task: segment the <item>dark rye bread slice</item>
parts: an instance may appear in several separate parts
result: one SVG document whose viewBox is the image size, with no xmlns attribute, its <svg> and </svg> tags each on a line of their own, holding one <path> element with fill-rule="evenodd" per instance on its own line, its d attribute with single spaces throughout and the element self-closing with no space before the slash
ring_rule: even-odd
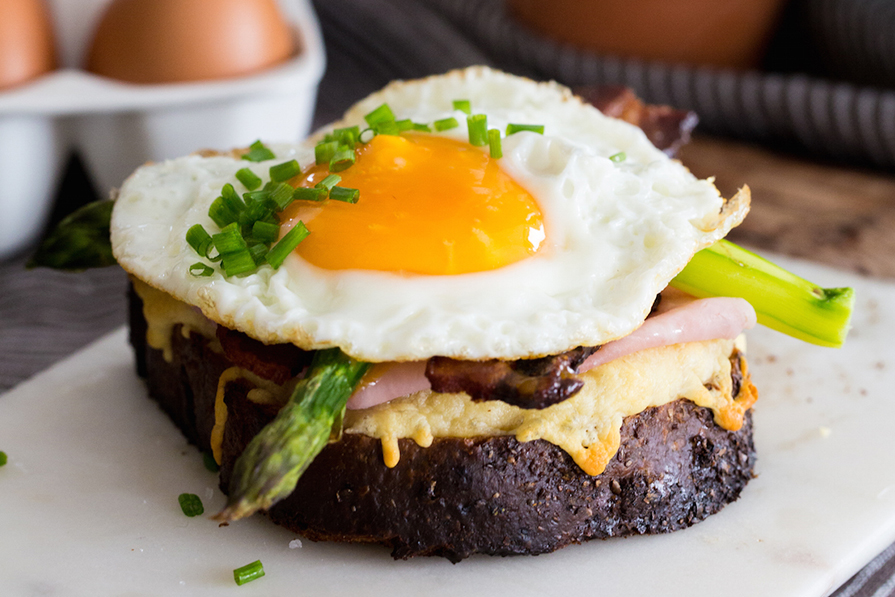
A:
<svg viewBox="0 0 895 597">
<path fill-rule="evenodd" d="M 498 555 L 539 554 L 591 539 L 674 531 L 690 526 L 735 500 L 752 476 L 755 457 L 750 413 L 740 431 L 729 432 L 714 424 L 711 411 L 681 400 L 626 418 L 621 431 L 621 447 L 602 475 L 592 477 L 583 472 L 563 450 L 543 440 L 521 443 L 509 436 L 465 439 L 436 439 L 430 447 L 422 448 L 410 439 L 399 440 L 401 456 L 396 468 L 386 468 L 379 439 L 346 433 L 339 442 L 328 445 L 307 470 L 293 493 L 269 511 L 271 520 L 313 540 L 379 543 L 390 547 L 395 558 L 437 554 L 455 562 L 476 553 Z M 168 364 L 160 352 L 145 345 L 145 325 L 137 296 L 132 298 L 132 337 L 141 373 L 146 374 L 151 396 L 158 401 L 191 442 L 208 451 L 218 376 L 231 364 L 208 348 L 206 340 L 195 333 L 185 340 L 176 326 L 172 334 L 174 359 Z M 223 444 L 221 488 L 226 492 L 233 464 L 250 439 L 275 415 L 276 407 L 256 404 L 246 398 L 250 385 L 244 380 L 229 383 L 224 394 L 229 413 Z M 735 388 L 741 387 L 740 367 L 734 367 Z"/>
</svg>

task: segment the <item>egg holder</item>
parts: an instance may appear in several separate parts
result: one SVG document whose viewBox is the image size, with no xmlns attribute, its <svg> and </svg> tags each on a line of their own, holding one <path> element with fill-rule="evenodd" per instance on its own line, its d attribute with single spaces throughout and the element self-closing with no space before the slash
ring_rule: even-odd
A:
<svg viewBox="0 0 895 597">
<path fill-rule="evenodd" d="M 33 241 L 45 225 L 67 157 L 77 151 L 102 195 L 119 186 L 139 164 L 185 155 L 204 148 L 225 149 L 246 146 L 258 139 L 291 142 L 299 140 L 309 132 L 319 82 L 325 68 L 325 55 L 319 25 L 308 0 L 279 0 L 283 13 L 295 30 L 298 50 L 295 56 L 285 63 L 250 76 L 216 81 L 138 86 L 105 78 L 78 69 L 102 12 L 110 0 L 51 0 L 60 68 L 24 85 L 0 92 L 0 259 L 10 256 Z"/>
</svg>

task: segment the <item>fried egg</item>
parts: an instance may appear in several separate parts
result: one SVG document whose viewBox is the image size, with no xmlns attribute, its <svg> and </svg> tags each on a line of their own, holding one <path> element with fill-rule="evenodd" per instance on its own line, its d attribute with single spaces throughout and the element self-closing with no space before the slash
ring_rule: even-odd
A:
<svg viewBox="0 0 895 597">
<path fill-rule="evenodd" d="M 535 82 L 480 66 L 420 80 L 394 83 L 354 105 L 342 119 L 298 145 L 270 145 L 277 159 L 253 164 L 232 155 L 194 155 L 141 167 L 122 185 L 112 218 L 112 244 L 117 261 L 137 278 L 201 310 L 209 319 L 268 343 L 293 343 L 305 349 L 338 347 L 355 358 L 372 362 L 420 360 L 439 355 L 462 359 L 517 359 L 554 354 L 582 345 L 597 345 L 625 336 L 642 324 L 657 295 L 697 251 L 721 238 L 746 215 L 748 193 L 725 202 L 711 182 L 699 179 L 653 146 L 638 128 L 600 113 L 557 84 Z M 265 180 L 270 166 L 295 158 L 305 170 L 292 184 L 311 186 L 328 172 L 313 163 L 315 142 L 333 128 L 364 124 L 364 115 L 386 102 L 397 118 L 426 124 L 454 116 L 461 126 L 441 132 L 379 135 L 359 150 L 356 163 L 341 174 L 344 186 L 361 189 L 358 204 L 296 202 L 281 216 L 290 223 L 302 219 L 311 233 L 277 270 L 265 265 L 250 275 L 195 277 L 189 271 L 198 256 L 185 240 L 187 230 L 197 222 L 216 232 L 207 210 L 227 182 L 244 193 L 234 174 L 247 166 Z M 503 137 L 501 158 L 490 157 L 488 148 L 469 145 L 465 112 L 454 109 L 453 100 L 469 100 L 473 114 L 486 114 L 488 127 L 504 132 L 510 123 L 543 124 L 544 134 L 525 131 Z"/>
</svg>

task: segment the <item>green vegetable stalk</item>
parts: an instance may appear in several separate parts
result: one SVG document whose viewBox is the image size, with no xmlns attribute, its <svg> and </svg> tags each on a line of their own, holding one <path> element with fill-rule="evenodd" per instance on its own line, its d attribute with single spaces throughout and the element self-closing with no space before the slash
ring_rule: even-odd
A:
<svg viewBox="0 0 895 597">
<path fill-rule="evenodd" d="M 301 475 L 329 440 L 334 424 L 340 422 L 348 399 L 370 364 L 354 360 L 335 348 L 317 352 L 306 377 L 297 386 L 287 403 L 270 423 L 255 436 L 235 463 L 227 506 L 215 517 L 220 520 L 238 520 L 260 509 L 267 509 L 293 491 Z"/>
<path fill-rule="evenodd" d="M 854 292 L 852 288 L 823 289 L 726 240 L 722 240 L 697 253 L 686 267 L 671 281 L 670 285 L 697 297 L 728 296 L 744 298 L 752 305 L 761 324 L 807 342 L 823 346 L 841 347 L 845 340 L 854 303 Z"/>
<path fill-rule="evenodd" d="M 63 219 L 45 239 L 29 262 L 28 267 L 48 267 L 63 270 L 71 270 L 75 271 L 98 267 L 115 265 L 110 239 L 110 222 L 114 202 L 107 200 L 88 203 Z"/>
</svg>

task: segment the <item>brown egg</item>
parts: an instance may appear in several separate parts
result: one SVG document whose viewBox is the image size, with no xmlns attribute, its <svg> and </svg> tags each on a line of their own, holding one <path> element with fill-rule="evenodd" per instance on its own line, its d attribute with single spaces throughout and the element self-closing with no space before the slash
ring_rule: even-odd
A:
<svg viewBox="0 0 895 597">
<path fill-rule="evenodd" d="M 276 0 L 115 0 L 109 5 L 98 26 L 89 51 L 86 69 L 97 74 L 129 82 L 151 84 L 228 78 L 254 73 L 289 59 L 295 49 L 293 32 L 281 13 Z"/>
<path fill-rule="evenodd" d="M 8 88 L 28 81 L 54 69 L 56 64 L 53 30 L 48 9 L 43 0 L 0 0 L 0 89 Z"/>
<path fill-rule="evenodd" d="M 753 67 L 758 64 L 783 7 L 784 0 L 553 0 L 548 5 L 541 0 L 508 0 L 513 16 L 539 33 L 583 49 L 605 54 L 676 63 L 684 63 L 739 68 Z"/>
</svg>

